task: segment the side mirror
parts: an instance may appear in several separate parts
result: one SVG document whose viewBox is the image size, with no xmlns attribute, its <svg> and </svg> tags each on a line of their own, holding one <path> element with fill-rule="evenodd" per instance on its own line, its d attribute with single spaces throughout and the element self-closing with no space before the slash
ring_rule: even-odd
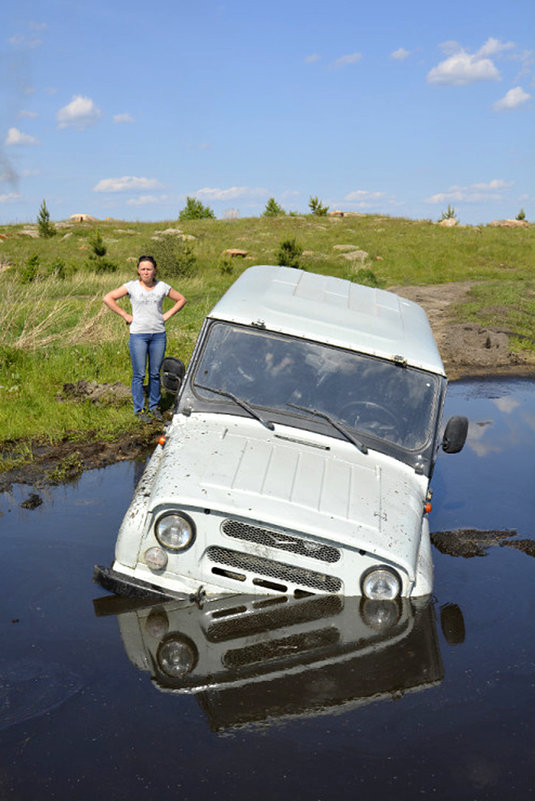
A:
<svg viewBox="0 0 535 801">
<path fill-rule="evenodd" d="M 469 422 L 467 418 L 463 416 L 454 416 L 449 419 L 445 429 L 442 444 L 443 450 L 447 453 L 456 453 L 462 450 L 465 443 L 467 435 Z"/>
<path fill-rule="evenodd" d="M 465 627 L 464 618 L 461 610 L 457 604 L 447 603 L 440 608 L 440 621 L 443 634 L 448 644 L 453 645 L 464 643 L 465 639 Z"/>
<path fill-rule="evenodd" d="M 162 385 L 166 391 L 175 394 L 179 391 L 185 372 L 185 368 L 184 364 L 180 359 L 173 357 L 165 357 L 162 364 L 161 373 L 161 379 Z"/>
</svg>

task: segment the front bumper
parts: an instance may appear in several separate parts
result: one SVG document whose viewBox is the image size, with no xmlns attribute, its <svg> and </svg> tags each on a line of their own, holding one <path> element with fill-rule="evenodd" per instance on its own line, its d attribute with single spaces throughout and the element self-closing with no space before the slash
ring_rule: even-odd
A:
<svg viewBox="0 0 535 801">
<path fill-rule="evenodd" d="M 159 587 L 152 584 L 120 573 L 110 568 L 99 565 L 95 565 L 93 571 L 93 581 L 108 591 L 126 598 L 138 598 L 152 600 L 166 601 L 176 599 L 188 599 L 196 597 L 186 593 L 164 591 Z"/>
</svg>

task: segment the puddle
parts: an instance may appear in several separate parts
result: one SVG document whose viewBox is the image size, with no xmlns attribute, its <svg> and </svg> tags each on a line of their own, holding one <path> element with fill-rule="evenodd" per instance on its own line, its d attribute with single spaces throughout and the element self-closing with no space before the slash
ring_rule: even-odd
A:
<svg viewBox="0 0 535 801">
<path fill-rule="evenodd" d="M 533 763 L 533 680 L 535 661 L 533 555 L 514 543 L 534 541 L 535 385 L 532 381 L 475 381 L 450 384 L 446 415 L 463 414 L 471 420 L 466 448 L 459 456 L 440 455 L 433 480 L 432 530 L 437 537 L 434 595 L 425 601 L 364 605 L 360 600 L 318 596 L 299 599 L 236 597 L 199 606 L 177 602 L 144 606 L 105 596 L 91 580 L 93 564 L 111 560 L 116 533 L 143 466 L 127 462 L 82 475 L 76 485 L 40 490 L 42 503 L 21 507 L 33 490 L 19 485 L 0 497 L 2 656 L 0 660 L 0 787 L 5 797 L 92 800 L 100 794 L 118 800 L 166 798 L 345 799 L 395 796 L 400 801 L 422 797 L 472 801 L 532 797 L 535 786 Z M 475 545 L 477 554 L 450 555 Z M 449 546 L 455 533 L 457 551 Z"/>
</svg>

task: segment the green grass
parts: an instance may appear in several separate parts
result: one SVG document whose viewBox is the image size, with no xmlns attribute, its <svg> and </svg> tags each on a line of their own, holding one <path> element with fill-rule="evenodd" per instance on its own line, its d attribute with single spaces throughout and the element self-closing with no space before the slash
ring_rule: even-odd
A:
<svg viewBox="0 0 535 801">
<path fill-rule="evenodd" d="M 131 429 L 135 423 L 129 402 L 115 407 L 57 400 L 64 383 L 82 380 L 130 384 L 130 365 L 127 346 L 128 330 L 121 319 L 102 306 L 102 294 L 134 277 L 136 257 L 155 248 L 151 237 L 167 228 L 177 228 L 196 239 L 190 241 L 196 261 L 193 271 L 185 277 L 168 278 L 169 282 L 189 299 L 186 308 L 168 323 L 168 353 L 188 361 L 201 324 L 207 312 L 242 271 L 253 263 L 275 263 L 282 241 L 292 240 L 307 253 L 298 259 L 303 269 L 383 286 L 434 284 L 455 281 L 477 281 L 466 304 L 456 310 L 457 319 L 475 321 L 509 331 L 517 347 L 535 351 L 534 227 L 515 229 L 484 227 L 442 228 L 430 222 L 374 216 L 336 217 L 288 216 L 227 220 L 164 221 L 157 223 L 132 223 L 117 221 L 65 224 L 52 239 L 35 239 L 21 235 L 24 226 L 0 226 L 0 281 L 0 445 L 4 452 L 4 468 L 28 457 L 27 442 L 113 438 Z M 97 227 L 107 248 L 106 258 L 118 265 L 117 273 L 96 274 L 88 258 L 91 251 L 89 239 Z M 338 244 L 352 245 L 370 254 L 364 264 L 351 265 L 334 246 Z M 39 262 L 39 277 L 30 283 L 21 282 L 20 272 L 34 254 Z M 51 264 L 60 257 L 65 263 L 66 278 L 46 277 Z M 228 259 L 223 252 L 232 247 L 248 250 L 246 259 Z M 165 264 L 160 265 L 160 277 L 166 279 Z"/>
<path fill-rule="evenodd" d="M 474 285 L 470 290 L 468 301 L 455 309 L 456 316 L 464 321 L 475 322 L 484 327 L 488 327 L 503 331 L 510 336 L 510 343 L 513 350 L 535 350 L 535 278 L 516 281 L 505 280 L 488 282 Z"/>
</svg>

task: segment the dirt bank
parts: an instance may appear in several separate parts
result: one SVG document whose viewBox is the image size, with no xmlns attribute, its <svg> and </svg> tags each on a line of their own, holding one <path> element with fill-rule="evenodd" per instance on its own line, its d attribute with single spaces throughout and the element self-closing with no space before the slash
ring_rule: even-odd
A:
<svg viewBox="0 0 535 801">
<path fill-rule="evenodd" d="M 531 354 L 515 354 L 510 351 L 508 332 L 497 328 L 489 329 L 470 323 L 457 323 L 451 312 L 452 307 L 465 299 L 472 283 L 462 282 L 422 287 L 392 287 L 392 291 L 422 305 L 428 316 L 450 380 L 479 375 L 535 375 L 535 356 Z M 141 426 L 138 432 L 125 435 L 114 442 L 102 442 L 74 443 L 72 438 L 52 446 L 34 446 L 33 451 L 33 461 L 21 468 L 0 474 L 0 491 L 5 491 L 14 483 L 22 483 L 37 487 L 44 484 L 57 483 L 76 479 L 84 470 L 103 467 L 119 461 L 145 457 L 154 447 L 163 428 L 161 424 Z M 4 451 L 16 451 L 16 444 L 4 446 Z M 94 387 L 85 381 L 93 392 Z"/>
<path fill-rule="evenodd" d="M 498 374 L 523 375 L 535 375 L 535 356 L 530 353 L 519 354 L 511 352 L 509 345 L 509 332 L 504 328 L 486 328 L 473 323 L 460 323 L 454 319 L 451 309 L 464 301 L 473 282 L 460 282 L 441 285 L 401 287 L 393 287 L 392 291 L 418 303 L 425 309 L 431 324 L 446 370 L 449 380 L 478 375 Z"/>
<path fill-rule="evenodd" d="M 163 424 L 141 426 L 138 432 L 126 434 L 113 442 L 104 442 L 94 441 L 77 443 L 70 438 L 53 445 L 36 445 L 32 447 L 33 461 L 21 467 L 0 474 L 0 492 L 9 490 L 13 483 L 27 484 L 36 489 L 48 484 L 59 484 L 75 481 L 85 469 L 103 468 L 120 461 L 146 458 L 154 448 L 163 429 Z M 7 455 L 17 456 L 16 443 L 7 443 L 2 449 Z"/>
</svg>

